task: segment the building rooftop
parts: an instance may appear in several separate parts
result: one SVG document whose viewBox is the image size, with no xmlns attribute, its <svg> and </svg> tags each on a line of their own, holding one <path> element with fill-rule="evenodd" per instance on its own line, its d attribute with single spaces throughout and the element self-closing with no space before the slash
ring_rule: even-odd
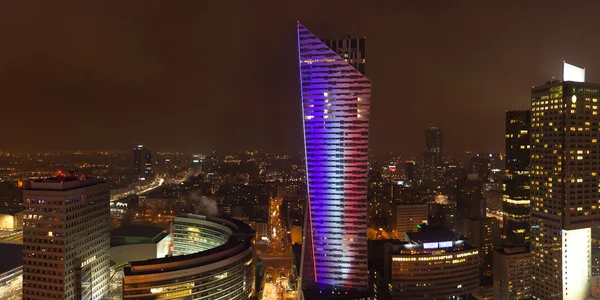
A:
<svg viewBox="0 0 600 300">
<path fill-rule="evenodd" d="M 111 247 L 134 244 L 145 244 L 156 243 L 160 242 L 163 238 L 169 234 L 165 229 L 159 227 L 148 225 L 123 225 L 111 231 Z"/>
<path fill-rule="evenodd" d="M 81 180 L 81 178 L 74 176 L 58 176 L 56 177 L 49 177 L 41 179 L 35 180 L 32 182 L 43 183 L 61 183 L 75 181 Z"/>
<path fill-rule="evenodd" d="M 137 237 L 154 238 L 156 237 L 165 231 L 164 229 L 156 226 L 148 225 L 124 225 L 115 229 L 111 232 L 111 236 L 120 236 Z"/>
<path fill-rule="evenodd" d="M 98 178 L 91 177 L 87 178 L 82 178 L 74 176 L 58 176 L 56 177 L 50 177 L 42 179 L 32 181 L 29 186 L 25 188 L 25 190 L 60 191 L 66 191 L 84 187 L 105 183 Z"/>
<path fill-rule="evenodd" d="M 505 247 L 494 250 L 505 255 L 511 255 L 520 254 L 529 253 L 529 247 L 524 246 L 520 247 Z"/>
<path fill-rule="evenodd" d="M 2 259 L 0 259 L 0 274 L 7 272 L 23 265 L 23 246 L 16 244 L 0 244 L 0 252 L 2 255 Z"/>
<path fill-rule="evenodd" d="M 451 230 L 447 228 L 443 227 L 424 227 L 418 232 L 409 232 L 405 233 L 407 240 L 412 242 L 421 244 L 424 243 L 435 242 L 448 241 L 452 241 L 459 238 L 459 236 Z"/>
</svg>

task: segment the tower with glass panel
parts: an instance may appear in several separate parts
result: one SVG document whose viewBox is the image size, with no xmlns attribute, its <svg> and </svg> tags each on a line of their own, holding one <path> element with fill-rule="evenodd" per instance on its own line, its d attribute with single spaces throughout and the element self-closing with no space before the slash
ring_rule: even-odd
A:
<svg viewBox="0 0 600 300">
<path fill-rule="evenodd" d="M 585 82 L 585 70 L 565 63 L 563 71 L 563 80 L 550 81 L 543 85 L 532 87 L 531 120 L 531 215 L 532 291 L 535 299 L 585 299 L 590 295 L 591 275 L 591 227 L 598 226 L 600 219 L 600 183 L 598 175 L 600 164 L 599 156 L 600 122 L 599 109 L 600 85 Z"/>
<path fill-rule="evenodd" d="M 503 184 L 503 220 L 504 240 L 506 245 L 521 246 L 529 245 L 530 238 L 529 234 L 530 200 L 530 180 L 529 175 L 530 153 L 530 137 L 531 113 L 529 110 L 506 111 L 506 134 L 505 138 L 506 168 L 506 179 Z"/>
<path fill-rule="evenodd" d="M 366 291 L 368 286 L 367 243 L 367 178 L 368 138 L 371 82 L 365 75 L 355 68 L 298 22 L 297 27 L 300 78 L 308 190 L 309 197 L 307 201 L 301 271 L 301 289 L 342 295 L 353 291 Z"/>
<path fill-rule="evenodd" d="M 423 155 L 423 179 L 427 181 L 433 181 L 438 180 L 441 178 L 443 166 L 443 131 L 439 128 L 430 123 L 425 132 L 426 149 Z"/>
</svg>

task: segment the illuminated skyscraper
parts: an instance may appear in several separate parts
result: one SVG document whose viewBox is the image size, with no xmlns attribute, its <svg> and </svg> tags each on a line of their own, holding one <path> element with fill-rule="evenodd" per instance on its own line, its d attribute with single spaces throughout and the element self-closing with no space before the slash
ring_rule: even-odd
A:
<svg viewBox="0 0 600 300">
<path fill-rule="evenodd" d="M 530 189 L 529 167 L 530 159 L 530 140 L 531 112 L 528 110 L 506 111 L 506 134 L 505 138 L 506 162 L 506 171 L 507 179 L 504 183 L 503 206 L 503 224 L 505 244 L 509 245 L 522 246 L 529 245 Z"/>
<path fill-rule="evenodd" d="M 591 289 L 591 228 L 600 225 L 600 183 L 598 175 L 600 164 L 599 154 L 600 124 L 599 108 L 600 85 L 585 82 L 585 70 L 564 63 L 563 80 L 556 80 L 532 88 L 531 102 L 531 220 L 532 284 L 533 296 L 539 299 L 587 299 Z"/>
<path fill-rule="evenodd" d="M 443 163 L 443 133 L 440 128 L 437 127 L 430 123 L 425 133 L 425 137 L 426 147 L 425 151 L 423 155 L 423 174 L 422 179 L 428 181 L 432 181 L 440 179 L 442 173 Z"/>
<path fill-rule="evenodd" d="M 298 22 L 297 27 L 300 77 L 309 201 L 307 201 L 301 271 L 302 288 L 306 290 L 331 293 L 343 295 L 353 290 L 364 291 L 368 289 L 367 244 L 367 179 L 368 137 L 371 81 L 310 32 Z"/>
</svg>

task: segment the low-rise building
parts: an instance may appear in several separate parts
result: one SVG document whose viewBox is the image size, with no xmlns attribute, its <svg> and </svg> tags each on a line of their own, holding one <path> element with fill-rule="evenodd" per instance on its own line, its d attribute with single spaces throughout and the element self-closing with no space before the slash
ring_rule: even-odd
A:
<svg viewBox="0 0 600 300">
<path fill-rule="evenodd" d="M 170 255 L 171 236 L 169 232 L 159 227 L 144 225 L 124 225 L 111 232 L 111 249 L 110 247 L 111 260 L 116 268 L 133 261 L 161 258 Z"/>
<path fill-rule="evenodd" d="M 19 230 L 23 228 L 23 212 L 17 212 L 19 213 L 9 214 L 0 214 L 0 230 L 5 230 L 10 231 Z"/>
</svg>

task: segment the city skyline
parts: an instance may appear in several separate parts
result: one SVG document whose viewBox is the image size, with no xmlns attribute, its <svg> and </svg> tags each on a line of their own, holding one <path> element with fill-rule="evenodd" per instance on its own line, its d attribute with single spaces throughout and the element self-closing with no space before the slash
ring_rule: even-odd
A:
<svg viewBox="0 0 600 300">
<path fill-rule="evenodd" d="M 595 27 L 591 13 L 596 2 L 576 14 L 562 14 L 572 9 L 557 1 L 546 2 L 542 9 L 545 16 L 563 19 L 562 33 L 578 30 L 565 36 L 564 42 L 540 52 L 538 47 L 552 43 L 551 35 L 538 35 L 545 27 L 529 17 L 541 8 L 528 2 L 519 4 L 476 4 L 465 2 L 436 5 L 391 3 L 362 5 L 364 13 L 353 19 L 341 18 L 356 5 L 316 4 L 309 1 L 307 5 L 290 7 L 279 3 L 243 3 L 232 10 L 218 4 L 145 5 L 142 12 L 132 13 L 139 7 L 127 3 L 79 4 L 40 4 L 40 13 L 26 4 L 13 3 L 3 10 L 1 21 L 6 34 L 0 37 L 0 42 L 10 46 L 0 50 L 1 97 L 7 102 L 5 123 L 19 125 L 0 134 L 0 149 L 43 150 L 87 149 L 125 149 L 141 141 L 157 149 L 185 149 L 203 151 L 214 149 L 246 149 L 301 150 L 300 120 L 293 112 L 299 110 L 294 41 L 289 34 L 298 18 L 324 38 L 338 38 L 345 35 L 366 36 L 369 40 L 369 74 L 379 90 L 373 96 L 380 101 L 372 108 L 380 117 L 372 123 L 372 149 L 418 154 L 424 150 L 418 142 L 429 118 L 446 134 L 446 153 L 457 154 L 466 150 L 477 152 L 502 152 L 503 111 L 527 108 L 529 99 L 528 89 L 532 85 L 560 75 L 556 62 L 564 60 L 596 70 L 600 69 L 594 58 L 595 40 L 585 47 L 575 42 Z M 58 123 L 78 130 L 56 130 L 52 135 L 34 130 Z M 588 76 L 591 81 L 600 81 L 593 71 Z M 24 133 L 34 134 L 31 139 L 23 140 Z M 94 105 L 94 114 L 86 108 Z M 396 93 L 399 85 L 403 94 Z"/>
<path fill-rule="evenodd" d="M 82 299 L 173 299 L 206 298 L 296 300 L 538 299 L 600 299 L 600 206 L 600 83 L 594 25 L 600 25 L 594 13 L 600 2 L 581 8 L 561 1 L 505 3 L 443 2 L 295 2 L 293 6 L 271 0 L 230 6 L 214 3 L 123 2 L 25 5 L 14 3 L 0 10 L 0 70 L 0 99 L 6 99 L 5 130 L 0 130 L 0 252 L 6 255 L 0 267 L 0 298 L 9 300 Z M 535 16 L 562 21 L 552 31 Z"/>
</svg>

